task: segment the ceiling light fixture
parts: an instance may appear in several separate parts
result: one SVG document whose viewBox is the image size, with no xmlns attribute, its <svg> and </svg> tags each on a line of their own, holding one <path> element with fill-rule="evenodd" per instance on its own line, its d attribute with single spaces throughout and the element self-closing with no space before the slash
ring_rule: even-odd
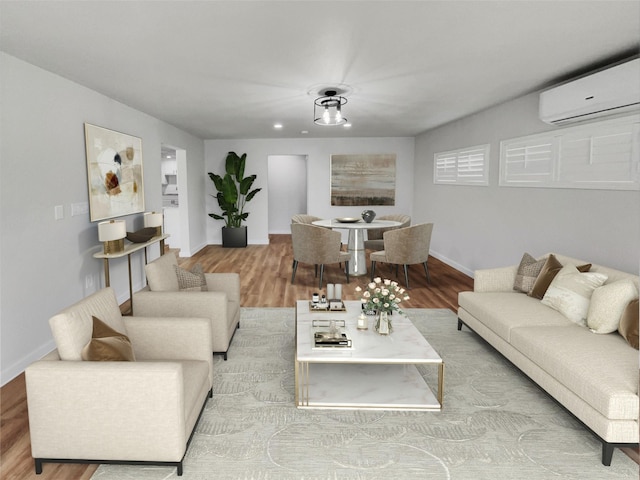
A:
<svg viewBox="0 0 640 480">
<path fill-rule="evenodd" d="M 347 100 L 345 97 L 337 95 L 337 90 L 324 90 L 324 96 L 317 98 L 314 102 L 314 123 L 326 126 L 332 126 L 345 124 L 347 120 L 342 113 L 342 106 L 346 104 Z"/>
</svg>

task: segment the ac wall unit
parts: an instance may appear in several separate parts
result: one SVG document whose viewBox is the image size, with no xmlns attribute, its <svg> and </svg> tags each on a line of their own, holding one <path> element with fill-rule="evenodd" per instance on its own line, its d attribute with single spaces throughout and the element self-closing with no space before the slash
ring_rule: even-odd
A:
<svg viewBox="0 0 640 480">
<path fill-rule="evenodd" d="M 640 109 L 640 57 L 577 79 L 542 92 L 539 99 L 539 118 L 546 123 L 558 125 L 588 120 L 600 117 Z"/>
</svg>

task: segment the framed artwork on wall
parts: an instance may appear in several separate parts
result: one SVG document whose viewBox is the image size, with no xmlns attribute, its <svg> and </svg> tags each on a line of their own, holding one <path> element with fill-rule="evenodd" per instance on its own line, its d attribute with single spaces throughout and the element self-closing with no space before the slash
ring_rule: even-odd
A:
<svg viewBox="0 0 640 480">
<path fill-rule="evenodd" d="M 91 222 L 142 212 L 144 211 L 143 169 L 142 142 L 140 138 L 101 127 L 85 123 L 85 137 L 89 195 L 90 217 Z"/>
<path fill-rule="evenodd" d="M 396 154 L 340 154 L 331 156 L 331 206 L 354 206 L 395 205 L 396 161 Z"/>
</svg>

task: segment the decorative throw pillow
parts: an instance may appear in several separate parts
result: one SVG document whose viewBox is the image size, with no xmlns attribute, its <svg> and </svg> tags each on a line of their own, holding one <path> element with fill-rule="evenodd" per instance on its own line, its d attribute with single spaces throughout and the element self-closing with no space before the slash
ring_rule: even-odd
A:
<svg viewBox="0 0 640 480">
<path fill-rule="evenodd" d="M 632 347 L 638 350 L 639 348 L 639 323 L 640 319 L 639 306 L 639 300 L 635 299 L 627 305 L 620 320 L 618 331 Z"/>
<path fill-rule="evenodd" d="M 558 311 L 570 320 L 582 326 L 586 326 L 586 322 L 590 300 L 594 290 L 604 284 L 608 277 L 600 273 L 582 273 L 573 265 L 567 265 L 562 268 L 553 279 L 541 302 L 546 305 Z"/>
<path fill-rule="evenodd" d="M 113 329 L 97 318 L 93 316 L 93 327 L 92 340 L 82 349 L 82 359 L 88 361 L 136 361 L 131 343 L 127 336 Z"/>
<path fill-rule="evenodd" d="M 549 286 L 557 274 L 562 269 L 562 265 L 553 254 L 550 254 L 540 272 L 534 283 L 534 285 L 528 295 L 535 298 L 542 299 Z M 587 272 L 591 269 L 591 264 L 586 264 L 575 267 L 581 272 Z"/>
<path fill-rule="evenodd" d="M 145 272 L 150 291 L 178 291 L 179 289 L 178 281 L 174 269 L 174 265 L 177 265 L 177 259 L 174 253 L 168 253 L 161 256 L 152 262 L 148 263 L 145 267 Z"/>
<path fill-rule="evenodd" d="M 174 264 L 174 269 L 176 274 L 180 291 L 207 291 L 206 279 L 201 264 L 197 264 L 189 271 Z"/>
<path fill-rule="evenodd" d="M 533 288 L 535 282 L 547 259 L 537 260 L 526 252 L 523 256 L 518 268 L 513 288 L 514 290 L 528 294 Z"/>
<path fill-rule="evenodd" d="M 605 334 L 615 332 L 618 328 L 623 313 L 629 302 L 638 297 L 638 290 L 632 280 L 620 280 L 602 286 L 596 289 L 593 293 L 591 300 L 587 317 L 587 325 L 594 333 Z"/>
</svg>

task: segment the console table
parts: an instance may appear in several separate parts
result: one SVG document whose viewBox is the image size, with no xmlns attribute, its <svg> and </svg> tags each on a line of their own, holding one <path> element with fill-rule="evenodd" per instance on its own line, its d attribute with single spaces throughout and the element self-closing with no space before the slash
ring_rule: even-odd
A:
<svg viewBox="0 0 640 480">
<path fill-rule="evenodd" d="M 147 263 L 147 247 L 159 242 L 160 246 L 160 255 L 164 255 L 165 245 L 165 239 L 169 237 L 169 234 L 165 234 L 156 236 L 144 243 L 134 243 L 126 244 L 122 252 L 112 253 L 108 253 L 98 252 L 93 255 L 94 258 L 103 259 L 105 282 L 106 287 L 110 287 L 109 260 L 127 256 L 128 264 L 129 291 L 130 293 L 131 310 L 133 309 L 132 300 L 133 302 L 131 263 L 131 254 L 144 249 L 145 260 L 144 258 L 145 264 Z"/>
</svg>

